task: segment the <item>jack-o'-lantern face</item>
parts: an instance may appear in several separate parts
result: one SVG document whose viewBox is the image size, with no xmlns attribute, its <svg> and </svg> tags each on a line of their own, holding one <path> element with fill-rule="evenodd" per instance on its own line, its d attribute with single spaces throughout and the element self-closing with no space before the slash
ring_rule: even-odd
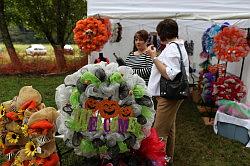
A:
<svg viewBox="0 0 250 166">
<path fill-rule="evenodd" d="M 125 119 L 126 119 L 133 116 L 133 111 L 131 107 L 129 106 L 125 106 L 127 107 L 121 107 L 119 115 L 120 118 Z"/>
<path fill-rule="evenodd" d="M 113 118 L 117 116 L 120 110 L 120 107 L 117 101 L 109 100 L 104 100 L 99 103 L 98 104 L 98 109 L 100 113 L 101 117 L 106 118 Z"/>
<path fill-rule="evenodd" d="M 96 110 L 96 109 L 98 102 L 96 99 L 92 98 L 88 98 L 85 102 L 85 104 L 84 105 L 86 109 L 91 109 L 94 113 Z"/>
</svg>

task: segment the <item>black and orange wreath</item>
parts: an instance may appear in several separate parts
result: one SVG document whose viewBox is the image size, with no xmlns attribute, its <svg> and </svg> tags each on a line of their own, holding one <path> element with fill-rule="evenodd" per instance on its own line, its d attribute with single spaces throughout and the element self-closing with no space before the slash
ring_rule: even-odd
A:
<svg viewBox="0 0 250 166">
<path fill-rule="evenodd" d="M 92 52 L 93 51 L 99 51 L 103 48 L 104 44 L 108 41 L 111 35 L 111 24 L 109 19 L 108 18 L 104 18 L 98 17 L 100 18 L 93 17 L 89 17 L 84 19 L 79 20 L 76 24 L 76 26 L 73 31 L 74 33 L 74 39 L 77 44 L 82 51 L 88 54 Z"/>
</svg>

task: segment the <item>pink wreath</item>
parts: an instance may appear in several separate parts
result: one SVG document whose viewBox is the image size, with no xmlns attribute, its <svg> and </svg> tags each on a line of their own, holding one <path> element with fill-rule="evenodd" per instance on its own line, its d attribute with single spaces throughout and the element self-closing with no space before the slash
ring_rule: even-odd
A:
<svg viewBox="0 0 250 166">
<path fill-rule="evenodd" d="M 222 28 L 224 29 L 218 33 L 214 38 L 215 43 L 214 47 L 214 51 L 215 53 L 218 58 L 219 59 L 224 61 L 235 62 L 239 61 L 241 58 L 246 57 L 250 49 L 247 43 L 246 36 L 246 32 L 243 30 L 233 26 L 229 27 Z"/>
<path fill-rule="evenodd" d="M 108 41 L 111 35 L 111 24 L 108 18 L 102 18 L 88 17 L 88 18 L 80 20 L 76 23 L 76 26 L 73 31 L 74 33 L 74 39 L 77 44 L 82 51 L 88 54 L 92 52 L 93 51 L 99 51 L 103 48 L 104 44 Z"/>
</svg>

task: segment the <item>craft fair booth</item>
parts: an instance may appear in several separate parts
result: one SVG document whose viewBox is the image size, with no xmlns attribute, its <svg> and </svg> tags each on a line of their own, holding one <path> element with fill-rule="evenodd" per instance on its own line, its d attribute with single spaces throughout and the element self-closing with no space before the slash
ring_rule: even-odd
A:
<svg viewBox="0 0 250 166">
<path fill-rule="evenodd" d="M 217 96 L 217 99 L 224 99 L 234 100 L 243 103 L 250 103 L 250 93 L 246 93 L 250 86 L 250 78 L 248 74 L 250 71 L 249 63 L 250 65 L 249 48 L 244 40 L 245 55 L 235 60 L 230 60 L 213 55 L 210 58 L 206 63 L 202 57 L 204 50 L 204 45 L 209 45 L 211 41 L 205 41 L 212 38 L 212 42 L 214 42 L 215 36 L 220 32 L 215 29 L 224 26 L 235 26 L 240 32 L 239 33 L 245 33 L 243 38 L 249 37 L 250 19 L 250 1 L 246 0 L 210 0 L 204 1 L 188 0 L 177 0 L 173 1 L 167 0 L 154 0 L 156 1 L 144 0 L 131 1 L 113 0 L 108 1 L 98 0 L 88 1 L 88 16 L 107 17 L 111 20 L 113 33 L 115 34 L 119 30 L 119 37 L 114 34 L 99 52 L 92 52 L 89 57 L 89 63 L 94 63 L 95 59 L 97 59 L 100 53 L 112 62 L 116 61 L 115 55 L 125 60 L 129 53 L 133 47 L 133 37 L 135 32 L 139 30 L 144 29 L 153 34 L 156 32 L 155 28 L 160 21 L 166 18 L 171 18 L 177 20 L 179 27 L 179 37 L 185 40 L 188 44 L 193 43 L 193 49 L 191 53 L 189 53 L 190 67 L 196 69 L 194 75 L 198 79 L 200 71 L 204 69 L 204 64 L 209 63 L 213 65 L 213 67 L 219 64 L 223 64 L 224 74 L 226 75 L 234 75 L 238 77 L 234 82 L 240 81 L 238 84 L 244 84 L 244 86 L 236 96 L 239 96 L 244 93 L 242 97 L 236 99 L 235 97 L 225 97 L 225 94 L 220 98 L 220 94 L 216 93 L 210 91 L 210 96 L 215 97 Z M 215 132 L 223 135 L 223 130 L 219 131 L 217 129 L 223 129 L 223 126 L 217 127 L 217 123 L 219 120 L 217 119 L 214 125 L 216 129 Z M 246 128 L 246 132 L 241 133 L 247 142 L 250 138 L 248 131 L 250 129 Z M 202 85 L 203 91 L 200 95 L 204 100 L 207 100 L 205 93 L 209 90 L 204 91 L 204 85 Z M 212 53 L 208 52 L 209 48 L 206 50 L 210 55 L 213 54 L 214 49 L 212 47 Z M 216 85 L 218 89 L 225 85 Z M 250 112 L 250 108 L 248 106 L 246 110 Z M 230 92 L 235 89 L 235 87 L 231 88 Z M 231 138 L 226 133 L 224 136 Z M 205 35 L 211 35 L 209 39 Z M 217 45 L 220 45 L 218 41 L 220 39 L 217 39 Z M 228 81 L 225 77 L 223 81 Z M 207 84 L 207 82 L 203 82 L 203 84 Z M 117 27 L 118 25 L 119 29 L 113 27 Z M 228 79 L 231 80 L 231 76 Z"/>
<path fill-rule="evenodd" d="M 112 61 L 115 61 L 114 53 L 118 56 L 124 59 L 126 58 L 133 47 L 133 36 L 135 32 L 141 29 L 144 29 L 150 32 L 156 32 L 155 28 L 159 21 L 163 20 L 165 18 L 172 18 L 178 21 L 180 32 L 179 37 L 189 42 L 192 40 L 194 43 L 194 47 L 193 54 L 190 58 L 190 63 L 191 67 L 195 68 L 198 75 L 200 62 L 202 61 L 199 56 L 202 51 L 202 36 L 206 29 L 216 23 L 220 24 L 227 22 L 231 25 L 237 26 L 241 28 L 250 28 L 250 1 L 246 0 L 209 0 L 204 2 L 193 0 L 188 1 L 184 0 L 169 1 L 157 0 L 153 2 L 149 0 L 126 1 L 116 0 L 105 1 L 101 0 L 88 1 L 88 8 L 87 12 L 88 16 L 100 15 L 101 16 L 108 16 L 113 24 L 120 23 L 122 27 L 121 41 L 117 42 L 107 42 L 101 52 Z M 242 76 L 242 79 L 248 90 L 250 87 L 250 79 L 247 75 L 250 71 L 250 59 L 248 55 L 244 61 Z M 227 72 L 240 76 L 242 61 L 241 59 L 238 63 L 227 63 Z M 93 52 L 89 58 L 89 63 L 93 63 L 98 56 L 99 52 Z M 248 93 L 245 101 L 250 102 L 250 94 Z M 213 58 L 213 63 L 217 63 L 217 58 Z"/>
</svg>

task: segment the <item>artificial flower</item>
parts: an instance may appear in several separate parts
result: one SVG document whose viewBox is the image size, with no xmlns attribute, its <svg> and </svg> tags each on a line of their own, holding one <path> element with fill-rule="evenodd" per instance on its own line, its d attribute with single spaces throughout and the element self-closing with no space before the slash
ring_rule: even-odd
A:
<svg viewBox="0 0 250 166">
<path fill-rule="evenodd" d="M 27 143 L 26 142 L 25 149 L 25 155 L 26 153 L 27 157 L 31 157 L 29 156 L 33 157 L 37 152 L 36 146 L 35 146 L 34 142 L 30 141 Z"/>
<path fill-rule="evenodd" d="M 4 143 L 3 142 L 2 137 L 0 137 L 0 149 L 4 149 L 5 147 Z"/>
<path fill-rule="evenodd" d="M 22 131 L 25 137 L 29 136 L 28 135 L 28 125 L 24 124 L 21 128 Z"/>
<path fill-rule="evenodd" d="M 16 166 L 24 166 L 22 160 L 23 159 L 19 156 L 15 157 L 15 159 L 13 165 Z"/>
<path fill-rule="evenodd" d="M 5 108 L 2 103 L 0 106 L 0 118 L 2 118 L 5 114 Z"/>
<path fill-rule="evenodd" d="M 18 111 L 18 118 L 21 120 L 25 119 L 24 118 L 24 111 L 26 110 L 20 109 Z"/>
<path fill-rule="evenodd" d="M 6 136 L 6 138 L 9 143 L 14 143 L 15 145 L 18 141 L 19 137 L 19 135 L 13 132 L 8 132 Z"/>
</svg>

